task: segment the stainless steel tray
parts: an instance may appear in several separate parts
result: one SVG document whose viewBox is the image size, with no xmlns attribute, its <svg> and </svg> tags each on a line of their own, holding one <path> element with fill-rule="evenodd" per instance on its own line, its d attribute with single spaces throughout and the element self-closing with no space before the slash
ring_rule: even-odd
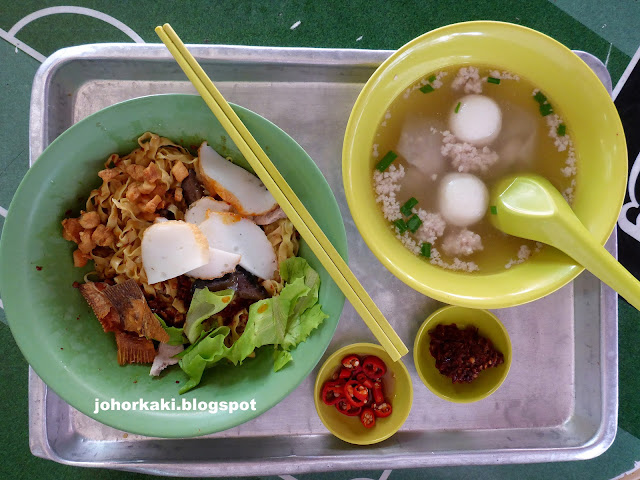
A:
<svg viewBox="0 0 640 480">
<path fill-rule="evenodd" d="M 36 455 L 66 464 L 188 476 L 226 476 L 259 475 L 370 468 L 405 468 L 448 465 L 541 462 L 582 459 L 598 456 L 614 442 L 617 420 L 617 295 L 586 272 L 571 284 L 541 300 L 523 306 L 496 311 L 510 333 L 514 353 L 511 371 L 504 385 L 493 396 L 474 404 L 456 405 L 437 398 L 419 380 L 410 354 L 403 359 L 412 375 L 415 397 L 411 414 L 400 432 L 385 442 L 371 447 L 352 447 L 329 434 L 316 415 L 312 397 L 314 374 L 309 377 L 284 401 L 260 417 L 231 430 L 196 439 L 180 440 L 146 438 L 108 428 L 69 407 L 31 371 L 29 389 L 31 451 Z M 270 119 L 294 137 L 318 164 L 339 202 L 348 234 L 351 268 L 409 347 L 420 324 L 439 304 L 410 289 L 386 271 L 361 240 L 347 207 L 341 179 L 341 150 L 343 134 L 352 105 L 363 84 L 390 51 L 194 46 L 193 52 L 227 98 Z M 48 144 L 73 123 L 106 106 L 134 97 L 167 92 L 196 93 L 162 45 L 100 44 L 65 49 L 49 57 L 36 74 L 31 101 L 30 154 L 33 162 Z M 325 356 L 351 342 L 375 340 L 347 302 L 336 334 Z M 609 251 L 615 252 L 615 235 L 608 242 Z"/>
</svg>

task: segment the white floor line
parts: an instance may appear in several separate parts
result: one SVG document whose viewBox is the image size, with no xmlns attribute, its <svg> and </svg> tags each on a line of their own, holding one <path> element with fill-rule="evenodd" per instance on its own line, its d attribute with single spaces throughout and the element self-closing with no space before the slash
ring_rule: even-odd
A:
<svg viewBox="0 0 640 480">
<path fill-rule="evenodd" d="M 631 60 L 629 64 L 620 78 L 613 91 L 612 96 L 614 101 L 617 97 L 617 96 L 622 89 L 626 81 L 630 75 L 636 65 L 640 59 L 640 49 L 639 47 Z"/>
<path fill-rule="evenodd" d="M 6 218 L 8 211 L 4 208 L 0 206 L 0 214 L 1 216 Z"/>
<path fill-rule="evenodd" d="M 116 27 L 137 43 L 145 43 L 143 39 L 133 30 L 125 24 L 111 16 L 96 10 L 83 7 L 67 6 L 57 6 L 55 7 L 45 8 L 32 13 L 24 17 L 15 24 L 9 31 L 9 35 L 15 37 L 17 32 L 29 23 L 41 17 L 57 14 L 66 13 L 79 14 L 99 19 Z"/>
<path fill-rule="evenodd" d="M 608 64 L 610 57 L 612 49 L 613 44 L 611 42 L 610 44 L 606 58 L 605 63 L 605 67 L 609 65 Z"/>
<path fill-rule="evenodd" d="M 38 52 L 34 49 L 26 45 L 4 30 L 0 29 L 0 37 L 32 57 L 38 61 L 42 63 L 46 58 L 45 56 Z"/>
</svg>

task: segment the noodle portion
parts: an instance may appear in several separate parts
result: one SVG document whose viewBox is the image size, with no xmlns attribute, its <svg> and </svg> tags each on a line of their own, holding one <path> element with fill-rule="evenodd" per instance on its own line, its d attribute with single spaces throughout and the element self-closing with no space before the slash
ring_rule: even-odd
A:
<svg viewBox="0 0 640 480">
<path fill-rule="evenodd" d="M 146 131 L 138 140 L 138 148 L 123 156 L 115 153 L 109 156 L 99 174 L 103 184 L 90 192 L 83 210 L 78 218 L 65 218 L 62 222 L 64 238 L 77 244 L 73 257 L 75 267 L 83 267 L 92 259 L 95 271 L 85 276 L 85 284 L 80 286 L 82 294 L 89 301 L 106 331 L 120 332 L 119 361 L 126 363 L 139 360 L 149 362 L 149 343 L 128 341 L 119 323 L 110 320 L 114 314 L 107 301 L 98 295 L 110 285 L 120 285 L 133 281 L 140 287 L 152 312 L 159 316 L 167 325 L 179 327 L 183 324 L 195 288 L 208 288 L 207 282 L 224 282 L 229 275 L 219 279 L 205 282 L 183 275 L 153 284 L 149 283 L 142 261 L 142 241 L 145 231 L 162 217 L 172 220 L 184 220 L 189 203 L 195 201 L 183 192 L 187 177 L 196 177 L 197 158 L 187 149 L 171 140 Z M 299 247 L 298 234 L 290 220 L 275 214 L 271 223 L 261 226 L 275 254 L 277 265 L 297 255 Z M 242 292 L 224 312 L 209 319 L 206 324 L 228 327 L 230 332 L 224 342 L 230 348 L 242 335 L 247 324 L 250 304 L 258 300 L 243 299 Z M 244 279 L 254 278 L 256 288 L 263 289 L 263 298 L 278 296 L 286 284 L 277 270 L 273 279 L 258 279 L 241 269 L 240 276 Z M 215 194 L 199 184 L 200 194 L 221 202 Z M 92 282 L 89 277 L 97 277 L 99 283 Z"/>
<path fill-rule="evenodd" d="M 64 238 L 78 242 L 78 248 L 74 253 L 74 266 L 82 267 L 90 260 L 94 261 L 97 276 L 101 279 L 109 279 L 116 283 L 122 283 L 129 279 L 135 280 L 147 296 L 158 298 L 163 303 L 171 306 L 181 314 L 186 312 L 184 302 L 177 297 L 179 287 L 177 278 L 151 285 L 148 281 L 141 260 L 141 246 L 142 234 L 162 212 L 182 220 L 186 207 L 182 192 L 181 183 L 197 159 L 185 148 L 166 138 L 147 132 L 138 139 L 139 148 L 122 157 L 113 153 L 104 164 L 105 168 L 98 173 L 103 182 L 101 186 L 91 192 L 86 202 L 85 210 L 78 219 L 71 218 L 63 220 Z"/>
</svg>

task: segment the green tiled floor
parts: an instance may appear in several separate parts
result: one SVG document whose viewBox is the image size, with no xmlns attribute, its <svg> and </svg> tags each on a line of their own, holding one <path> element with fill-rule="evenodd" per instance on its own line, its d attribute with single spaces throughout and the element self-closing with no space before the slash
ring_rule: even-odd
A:
<svg viewBox="0 0 640 480">
<path fill-rule="evenodd" d="M 571 48 L 589 51 L 608 63 L 615 84 L 640 42 L 640 3 L 636 1 L 607 2 L 568 0 L 503 0 L 467 2 L 389 1 L 250 1 L 241 0 L 160 2 L 151 0 L 127 1 L 123 0 L 103 1 L 92 0 L 65 4 L 92 9 L 110 15 L 128 26 L 147 42 L 158 42 L 152 28 L 169 20 L 187 43 L 394 49 L 426 31 L 453 22 L 481 19 L 507 21 L 535 28 L 559 40 Z M 612 448 L 595 460 L 557 464 L 396 470 L 390 473 L 366 472 L 303 475 L 295 477 L 303 480 L 366 478 L 416 479 L 421 478 L 444 479 L 556 479 L 610 479 L 632 468 L 640 456 L 640 417 L 635 407 L 640 384 L 636 372 L 640 366 L 640 356 L 634 340 L 640 337 L 640 314 L 621 301 L 620 320 L 620 373 L 621 381 L 620 432 Z M 0 478 L 65 478 L 72 475 L 78 478 L 131 478 L 138 475 L 115 472 L 74 469 L 32 457 L 28 448 L 27 367 L 6 326 L 0 324 L 0 340 L 4 346 L 5 359 L 0 365 L 0 442 L 4 455 L 0 468 Z M 31 81 L 39 62 L 0 38 L 0 208 L 6 209 L 28 165 L 28 115 Z M 16 39 L 46 56 L 63 47 L 83 43 L 132 41 L 123 32 L 99 19 L 67 13 L 37 19 L 18 32 Z M 0 2 L 0 28 L 6 32 L 23 17 L 43 8 L 57 6 L 59 2 L 25 0 L 21 2 Z M 289 29 L 296 21 L 302 22 L 295 30 Z M 5 319 L 0 308 L 0 321 Z"/>
</svg>

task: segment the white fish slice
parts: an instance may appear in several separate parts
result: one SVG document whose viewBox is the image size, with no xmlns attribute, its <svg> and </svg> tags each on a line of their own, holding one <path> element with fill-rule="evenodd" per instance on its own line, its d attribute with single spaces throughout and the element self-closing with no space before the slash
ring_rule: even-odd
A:
<svg viewBox="0 0 640 480">
<path fill-rule="evenodd" d="M 206 238 L 197 226 L 181 221 L 169 220 L 164 222 L 155 223 L 145 230 L 141 245 L 141 254 L 143 266 L 147 275 L 148 283 L 153 284 L 176 277 L 196 268 L 206 265 L 209 261 L 209 246 Z"/>
<path fill-rule="evenodd" d="M 257 176 L 225 159 L 204 142 L 198 150 L 199 160 L 196 167 L 198 176 L 209 192 L 214 192 L 231 205 L 240 215 L 249 216 L 261 215 L 269 212 L 278 206 L 274 198 Z"/>
<path fill-rule="evenodd" d="M 231 205 L 226 202 L 216 200 L 208 196 L 201 198 L 190 205 L 185 214 L 185 221 L 196 225 L 207 219 L 207 211 L 211 210 L 212 211 L 229 212 L 231 209 Z"/>
<path fill-rule="evenodd" d="M 209 263 L 185 273 L 185 274 L 194 278 L 210 280 L 222 277 L 226 274 L 235 271 L 236 266 L 241 262 L 241 254 L 230 253 L 225 251 L 209 247 Z"/>
<path fill-rule="evenodd" d="M 234 213 L 218 212 L 211 212 L 209 218 L 200 224 L 199 228 L 206 237 L 211 248 L 222 250 L 231 253 L 241 255 L 239 265 L 251 273 L 263 279 L 272 279 L 277 269 L 277 261 L 273 246 L 262 229 L 253 222 Z"/>
</svg>

